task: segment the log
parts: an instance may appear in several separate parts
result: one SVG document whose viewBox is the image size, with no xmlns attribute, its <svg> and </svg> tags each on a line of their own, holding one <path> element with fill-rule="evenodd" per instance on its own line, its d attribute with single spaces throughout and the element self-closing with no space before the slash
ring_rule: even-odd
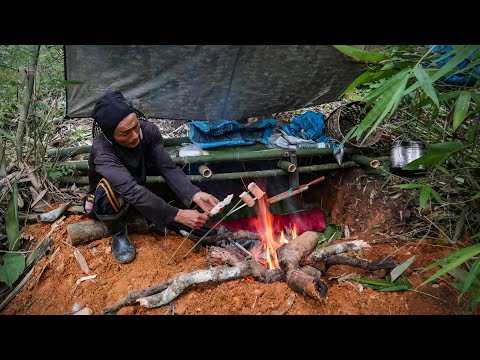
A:
<svg viewBox="0 0 480 360">
<path fill-rule="evenodd" d="M 286 271 L 286 280 L 289 286 L 295 291 L 304 295 L 320 300 L 326 298 L 328 286 L 321 280 L 321 272 L 311 267 L 303 269 L 300 265 L 301 260 L 312 252 L 315 248 L 318 242 L 317 232 L 308 231 L 303 233 L 292 241 L 277 249 L 280 265 Z"/>
<path fill-rule="evenodd" d="M 319 262 L 324 261 L 327 257 L 338 254 L 351 251 L 356 251 L 364 248 L 368 248 L 371 246 L 363 240 L 356 240 L 354 241 L 346 242 L 328 246 L 314 251 L 312 253 L 302 260 L 302 265 L 309 265 L 313 266 Z"/>
<path fill-rule="evenodd" d="M 395 261 L 391 258 L 387 258 L 387 259 L 379 263 L 375 262 L 370 262 L 366 260 L 354 258 L 349 257 L 345 255 L 333 255 L 326 258 L 325 263 L 326 267 L 334 265 L 346 265 L 361 268 L 367 270 L 374 271 L 382 269 L 387 269 L 394 268 L 396 265 Z"/>
<path fill-rule="evenodd" d="M 264 277 L 266 269 L 251 258 L 247 258 L 235 267 L 225 266 L 218 267 L 208 270 L 199 270 L 186 274 L 182 274 L 176 277 L 171 284 L 164 291 L 150 296 L 138 298 L 137 301 L 140 305 L 149 308 L 153 308 L 162 306 L 169 303 L 175 299 L 191 286 L 196 284 L 203 283 L 219 282 L 236 279 L 249 275 L 255 277 L 253 278 Z"/>
<path fill-rule="evenodd" d="M 70 244 L 74 246 L 103 238 L 109 236 L 107 229 L 101 222 L 93 220 L 88 220 L 86 221 L 69 224 L 67 228 L 68 237 Z M 149 229 L 146 220 L 143 218 L 134 218 L 136 219 L 129 220 L 127 224 L 127 229 L 128 233 L 147 233 Z"/>
<path fill-rule="evenodd" d="M 243 230 L 241 230 L 234 232 L 227 232 L 203 238 L 201 245 L 205 245 L 216 244 L 216 243 L 224 240 L 235 241 L 247 239 L 250 240 L 261 240 L 261 234 Z M 196 242 L 201 238 L 190 233 L 189 237 L 192 241 Z"/>
</svg>

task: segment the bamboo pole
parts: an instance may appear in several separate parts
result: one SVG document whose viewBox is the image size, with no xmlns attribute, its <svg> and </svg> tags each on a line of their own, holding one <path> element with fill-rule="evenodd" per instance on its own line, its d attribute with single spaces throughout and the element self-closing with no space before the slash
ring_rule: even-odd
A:
<svg viewBox="0 0 480 360">
<path fill-rule="evenodd" d="M 295 172 L 297 168 L 296 165 L 286 160 L 279 160 L 277 164 L 278 167 L 282 169 L 291 173 Z"/>
<path fill-rule="evenodd" d="M 231 180 L 243 178 L 255 178 L 290 175 L 289 173 L 282 169 L 271 169 L 271 170 L 239 172 L 233 173 L 212 174 L 209 178 L 205 178 L 200 175 L 187 175 L 190 181 L 202 182 L 202 181 L 225 180 Z M 346 161 L 342 166 L 337 163 L 324 164 L 299 167 L 297 169 L 299 173 L 303 173 L 332 170 L 358 166 L 358 164 L 353 161 Z M 61 183 L 67 183 L 81 185 L 85 185 L 89 183 L 87 176 L 62 176 L 57 180 Z M 160 176 L 147 176 L 146 182 L 152 184 L 163 183 L 166 181 Z"/>
<path fill-rule="evenodd" d="M 90 153 L 91 149 L 91 146 L 82 146 L 78 147 L 70 147 L 55 149 L 51 149 L 47 150 L 46 155 L 51 157 L 57 156 L 61 158 L 75 156 L 81 154 Z M 164 138 L 164 146 L 167 147 L 179 146 L 183 143 L 192 143 L 188 137 L 180 137 L 176 138 Z"/>
<path fill-rule="evenodd" d="M 239 151 L 235 152 L 225 151 L 219 151 L 215 154 L 207 155 L 183 157 L 171 157 L 173 164 L 182 165 L 190 163 L 199 162 L 207 163 L 218 162 L 246 161 L 251 160 L 283 159 L 289 157 L 289 152 L 282 149 L 265 149 L 267 150 L 247 151 Z M 296 151 L 297 157 L 333 155 L 332 149 L 327 148 L 299 149 Z M 68 161 L 58 163 L 57 166 L 70 166 L 78 170 L 84 170 L 88 169 L 88 161 Z M 348 148 L 345 153 L 349 153 Z"/>
<path fill-rule="evenodd" d="M 383 157 L 371 158 L 363 155 L 357 154 L 352 154 L 351 157 L 353 161 L 360 165 L 370 167 L 374 169 L 378 168 L 381 164 L 381 161 L 386 159 Z"/>
</svg>

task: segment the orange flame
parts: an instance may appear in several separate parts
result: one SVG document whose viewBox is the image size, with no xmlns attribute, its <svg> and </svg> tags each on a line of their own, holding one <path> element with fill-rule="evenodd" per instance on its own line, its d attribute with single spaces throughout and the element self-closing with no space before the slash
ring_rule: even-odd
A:
<svg viewBox="0 0 480 360">
<path fill-rule="evenodd" d="M 265 245 L 266 249 L 266 261 L 269 269 L 276 269 L 280 268 L 276 251 L 275 240 L 273 232 L 273 215 L 269 212 L 267 199 L 264 197 L 258 200 L 258 213 L 257 230 L 260 235 L 261 233 L 262 241 Z"/>
</svg>

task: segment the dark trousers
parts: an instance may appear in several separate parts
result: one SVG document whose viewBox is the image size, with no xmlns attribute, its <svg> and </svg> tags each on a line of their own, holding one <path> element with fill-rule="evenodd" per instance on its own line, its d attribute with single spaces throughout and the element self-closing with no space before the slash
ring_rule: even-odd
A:
<svg viewBox="0 0 480 360">
<path fill-rule="evenodd" d="M 84 207 L 86 216 L 96 220 L 103 221 L 117 220 L 124 217 L 127 213 L 130 205 L 117 193 L 105 178 L 102 178 L 97 185 L 96 189 L 88 193 L 84 200 Z"/>
</svg>

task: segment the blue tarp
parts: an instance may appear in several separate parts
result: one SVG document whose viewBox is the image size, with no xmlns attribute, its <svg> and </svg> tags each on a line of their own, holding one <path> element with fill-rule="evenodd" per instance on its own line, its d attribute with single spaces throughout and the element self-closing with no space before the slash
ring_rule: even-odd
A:
<svg viewBox="0 0 480 360">
<path fill-rule="evenodd" d="M 454 85 L 467 86 L 473 86 L 477 78 L 473 76 L 459 72 L 468 65 L 469 65 L 475 53 L 472 53 L 468 58 L 463 60 L 456 68 L 460 71 L 451 75 L 442 77 L 442 81 L 448 84 Z M 437 45 L 431 46 L 432 52 L 437 56 L 435 57 L 440 58 L 449 52 L 453 50 L 452 45 Z M 437 66 L 441 67 L 450 60 L 455 55 L 451 55 L 433 63 Z M 468 70 L 472 73 L 480 77 L 480 67 L 477 66 L 472 69 Z"/>
<path fill-rule="evenodd" d="M 273 130 L 277 125 L 277 121 L 273 119 L 266 119 L 247 126 L 233 120 L 205 121 L 194 121 L 189 124 L 190 128 L 189 137 L 192 143 L 203 149 L 224 146 L 229 146 L 252 145 L 256 143 L 261 143 L 267 145 L 267 140 L 271 135 Z"/>
</svg>

